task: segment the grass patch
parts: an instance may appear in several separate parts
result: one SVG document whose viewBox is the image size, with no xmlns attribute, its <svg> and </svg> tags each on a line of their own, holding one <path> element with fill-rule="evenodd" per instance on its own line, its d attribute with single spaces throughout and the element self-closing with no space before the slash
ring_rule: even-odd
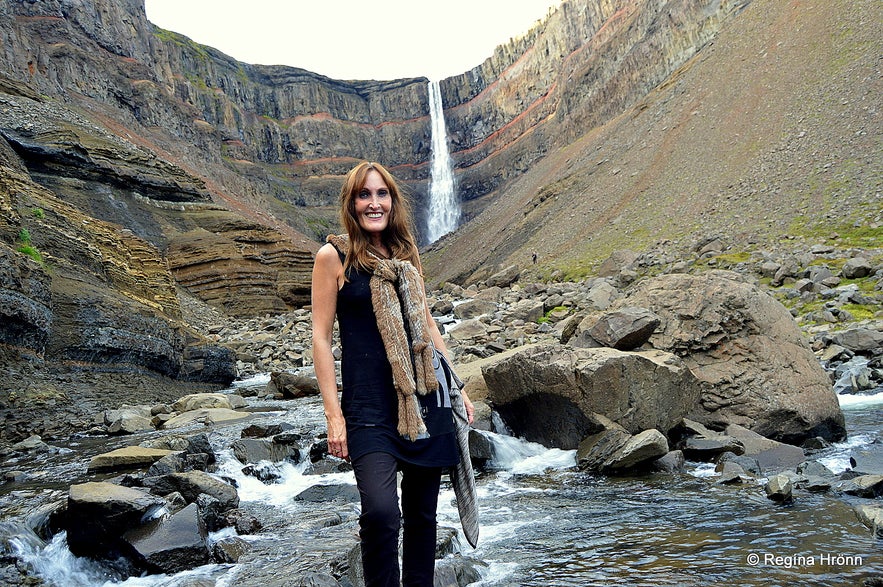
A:
<svg viewBox="0 0 883 587">
<path fill-rule="evenodd" d="M 36 262 L 42 266 L 46 265 L 45 264 L 41 254 L 36 248 L 31 245 L 27 244 L 28 245 L 22 244 L 17 249 L 18 252 L 23 254 L 29 257 Z"/>
<path fill-rule="evenodd" d="M 842 310 L 849 312 L 856 320 L 868 320 L 873 319 L 875 313 L 870 306 L 855 304 L 843 304 Z"/>
</svg>

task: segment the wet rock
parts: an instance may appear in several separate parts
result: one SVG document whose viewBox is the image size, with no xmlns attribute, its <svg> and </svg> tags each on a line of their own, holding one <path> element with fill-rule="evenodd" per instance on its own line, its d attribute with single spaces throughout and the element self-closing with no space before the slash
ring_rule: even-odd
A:
<svg viewBox="0 0 883 587">
<path fill-rule="evenodd" d="M 883 539 L 883 506 L 867 504 L 860 504 L 855 507 L 856 515 L 863 524 L 872 530 L 876 538 Z"/>
<path fill-rule="evenodd" d="M 296 399 L 301 397 L 314 396 L 319 394 L 319 388 L 316 378 L 294 373 L 284 372 L 273 372 L 267 385 L 267 393 L 270 395 L 277 395 L 286 399 Z"/>
<path fill-rule="evenodd" d="M 213 497 L 221 502 L 225 510 L 239 507 L 239 498 L 236 488 L 202 471 L 191 471 L 180 473 L 176 473 L 156 478 L 145 478 L 144 483 L 154 493 L 161 495 L 166 495 L 176 491 L 182 494 L 188 503 L 192 503 L 203 493 Z"/>
<path fill-rule="evenodd" d="M 715 469 L 720 475 L 715 481 L 716 483 L 729 485 L 746 483 L 751 481 L 752 479 L 738 463 L 731 461 L 725 461 Z"/>
<path fill-rule="evenodd" d="M 240 433 L 242 438 L 265 438 L 283 432 L 284 429 L 282 424 L 270 423 L 255 423 L 243 428 Z"/>
<path fill-rule="evenodd" d="M 666 437 L 659 430 L 651 429 L 640 432 L 628 439 L 623 446 L 612 455 L 604 465 L 604 469 L 610 472 L 620 472 L 644 465 L 649 462 L 657 460 L 667 454 L 669 449 Z"/>
<path fill-rule="evenodd" d="M 744 455 L 755 459 L 764 472 L 777 472 L 785 470 L 792 470 L 805 460 L 806 456 L 802 448 L 772 440 L 739 425 L 731 424 L 725 430 L 726 434 L 740 442 L 744 448 Z"/>
<path fill-rule="evenodd" d="M 724 463 L 731 462 L 736 464 L 745 472 L 752 476 L 758 477 L 763 476 L 763 470 L 756 458 L 752 456 L 741 455 L 731 452 L 725 452 L 718 456 L 716 460 L 716 471 L 723 470 Z"/>
<path fill-rule="evenodd" d="M 875 498 L 883 496 L 883 475 L 861 475 L 837 484 L 836 489 L 844 493 L 861 497 L 870 498 Z"/>
<path fill-rule="evenodd" d="M 706 437 L 692 436 L 683 440 L 677 445 L 679 449 L 683 451 L 686 458 L 690 460 L 703 461 L 712 461 L 717 456 L 727 452 L 733 453 L 739 455 L 744 454 L 745 449 L 741 442 L 729 436 L 720 434 L 714 436 Z"/>
<path fill-rule="evenodd" d="M 106 482 L 91 482 L 70 486 L 67 510 L 64 516 L 64 526 L 67 531 L 67 540 L 71 552 L 78 556 L 103 556 L 119 546 L 119 538 L 125 531 L 138 526 L 143 518 L 166 503 L 163 499 L 138 489 L 125 487 Z"/>
<path fill-rule="evenodd" d="M 261 522 L 253 515 L 237 508 L 225 512 L 225 519 L 228 526 L 232 526 L 239 535 L 245 535 L 256 534 L 262 527 Z"/>
<path fill-rule="evenodd" d="M 205 564 L 210 561 L 210 553 L 206 540 L 207 533 L 198 514 L 198 506 L 192 503 L 177 513 L 154 520 L 124 533 L 122 538 L 130 547 L 138 565 L 152 572 L 173 574 Z"/>
<path fill-rule="evenodd" d="M 682 451 L 678 450 L 673 450 L 653 462 L 652 465 L 653 469 L 661 472 L 670 473 L 682 473 L 685 469 L 685 457 Z"/>
<path fill-rule="evenodd" d="M 165 456 L 170 455 L 173 451 L 161 449 L 146 448 L 138 446 L 129 446 L 95 456 L 91 458 L 87 471 L 92 472 L 115 471 L 148 467 Z"/>
<path fill-rule="evenodd" d="M 128 406 L 124 405 L 117 409 L 104 411 L 103 420 L 109 434 L 132 434 L 148 430 L 153 430 L 154 427 L 152 421 L 153 414 L 150 408 L 145 406 Z"/>
<path fill-rule="evenodd" d="M 786 504 L 793 502 L 793 485 L 790 477 L 780 474 L 770 478 L 764 487 L 768 499 L 780 503 Z"/>
<path fill-rule="evenodd" d="M 868 474 L 883 475 L 883 448 L 879 444 L 863 449 L 854 449 L 850 457 L 850 464 L 853 471 L 862 474 Z"/>
<path fill-rule="evenodd" d="M 235 457 L 243 464 L 256 463 L 263 461 L 270 461 L 275 462 L 285 460 L 291 460 L 296 462 L 300 460 L 300 452 L 298 448 L 289 444 L 279 443 L 269 439 L 257 439 L 247 438 L 238 440 L 233 443 L 232 448 Z"/>
<path fill-rule="evenodd" d="M 295 501 L 317 502 L 321 503 L 330 502 L 359 503 L 360 497 L 358 490 L 355 485 L 349 484 L 339 484 L 337 485 L 315 485 L 308 488 L 295 496 Z"/>
<path fill-rule="evenodd" d="M 185 412 L 171 418 L 163 423 L 162 429 L 169 430 L 185 427 L 195 423 L 199 423 L 209 426 L 221 422 L 227 422 L 251 417 L 251 414 L 246 413 L 224 408 L 205 408 Z"/>
<path fill-rule="evenodd" d="M 27 438 L 12 445 L 12 450 L 18 452 L 24 453 L 29 452 L 48 452 L 52 450 L 52 447 L 43 441 L 39 435 L 32 435 Z"/>
<path fill-rule="evenodd" d="M 233 564 L 237 563 L 242 555 L 249 551 L 249 543 L 238 536 L 232 536 L 221 539 L 213 544 L 212 549 L 213 559 L 223 563 Z M 335 580 L 334 586 L 340 585 Z"/>
<path fill-rule="evenodd" d="M 563 345 L 551 344 L 530 347 L 481 368 L 490 398 L 498 412 L 515 435 L 549 446 L 570 449 L 576 448 L 585 437 L 601 430 L 592 420 L 593 414 L 600 414 L 619 423 L 632 434 L 651 429 L 668 431 L 693 409 L 699 396 L 699 389 L 693 376 L 675 356 L 657 351 L 629 353 L 609 348 L 575 349 Z"/>
</svg>

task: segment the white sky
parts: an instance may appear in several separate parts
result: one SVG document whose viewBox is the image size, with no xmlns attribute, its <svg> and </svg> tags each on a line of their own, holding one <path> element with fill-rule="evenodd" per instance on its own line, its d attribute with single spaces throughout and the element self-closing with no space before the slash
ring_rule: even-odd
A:
<svg viewBox="0 0 883 587">
<path fill-rule="evenodd" d="M 148 19 L 158 26 L 184 35 L 201 44 L 211 46 L 245 63 L 295 66 L 337 79 L 381 80 L 425 76 L 431 79 L 440 79 L 468 71 L 490 57 L 495 47 L 523 34 L 546 15 L 550 7 L 559 5 L 561 0 L 378 0 L 366 2 L 344 0 L 145 0 Z"/>
</svg>

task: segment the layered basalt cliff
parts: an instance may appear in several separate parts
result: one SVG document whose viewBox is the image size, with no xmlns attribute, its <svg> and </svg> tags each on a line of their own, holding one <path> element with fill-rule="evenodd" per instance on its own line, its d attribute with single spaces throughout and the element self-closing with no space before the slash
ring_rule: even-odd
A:
<svg viewBox="0 0 883 587">
<path fill-rule="evenodd" d="M 232 316 L 263 315 L 307 305 L 312 255 L 326 234 L 337 230 L 335 202 L 342 176 L 361 158 L 384 162 L 404 184 L 416 201 L 418 228 L 425 213 L 430 137 L 427 80 L 339 81 L 293 67 L 248 65 L 148 22 L 142 0 L 49 1 L 0 3 L 0 175 L 3 218 L 0 224 L 0 348 L 52 364 L 160 374 L 171 378 L 222 381 L 231 378 L 232 357 L 187 328 L 179 299 L 192 294 Z M 530 32 L 504 46 L 479 67 L 441 83 L 460 191 L 475 213 L 550 152 L 623 111 L 708 42 L 740 3 L 728 0 L 706 2 L 574 0 L 566 2 Z"/>
<path fill-rule="evenodd" d="M 461 198 L 468 201 L 486 195 L 527 170 L 533 163 L 618 115 L 659 84 L 714 37 L 725 20 L 748 2 L 741 0 L 705 2 L 628 0 L 620 2 L 586 0 L 565 2 L 524 36 L 498 48 L 492 57 L 469 72 L 444 80 L 441 87 Z M 473 214 L 488 202 L 466 204 Z"/>
</svg>

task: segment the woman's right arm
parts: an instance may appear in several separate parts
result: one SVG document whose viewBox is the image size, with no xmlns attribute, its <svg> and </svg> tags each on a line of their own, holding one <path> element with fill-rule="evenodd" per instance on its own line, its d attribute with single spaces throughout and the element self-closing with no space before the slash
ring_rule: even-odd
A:
<svg viewBox="0 0 883 587">
<path fill-rule="evenodd" d="M 328 427 L 328 450 L 330 454 L 344 459 L 348 457 L 345 422 L 339 402 L 335 365 L 332 350 L 333 326 L 336 312 L 337 294 L 343 278 L 343 267 L 336 250 L 331 244 L 325 244 L 317 253 L 312 275 L 312 335 L 314 367 L 322 398 Z"/>
</svg>

